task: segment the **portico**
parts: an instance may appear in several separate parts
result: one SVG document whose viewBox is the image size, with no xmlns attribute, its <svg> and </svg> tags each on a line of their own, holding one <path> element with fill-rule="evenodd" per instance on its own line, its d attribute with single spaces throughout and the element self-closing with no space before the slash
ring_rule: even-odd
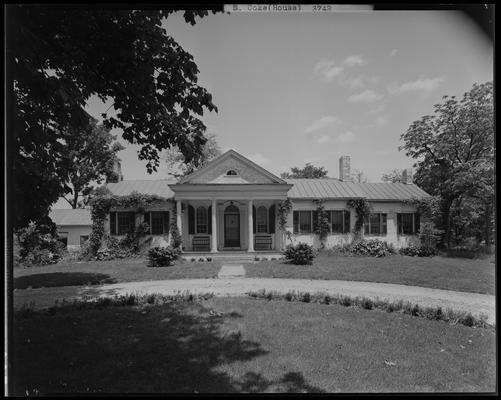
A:
<svg viewBox="0 0 501 400">
<path fill-rule="evenodd" d="M 174 193 L 177 214 L 176 222 L 183 241 L 183 251 L 209 251 L 213 253 L 224 251 L 245 251 L 250 252 L 281 249 L 281 236 L 276 227 L 278 203 L 286 199 L 291 185 L 231 150 L 201 169 L 174 184 L 168 185 Z"/>
</svg>

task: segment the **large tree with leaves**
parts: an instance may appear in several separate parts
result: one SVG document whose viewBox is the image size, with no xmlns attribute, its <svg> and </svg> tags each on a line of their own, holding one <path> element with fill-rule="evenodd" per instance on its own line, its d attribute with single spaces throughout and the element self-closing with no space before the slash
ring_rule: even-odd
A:
<svg viewBox="0 0 501 400">
<path fill-rule="evenodd" d="M 11 148 L 15 205 L 14 227 L 24 226 L 31 220 L 38 220 L 48 213 L 51 204 L 71 190 L 68 185 L 70 160 L 64 156 L 66 151 L 64 131 L 86 128 L 91 118 L 83 108 L 92 95 L 104 101 L 111 101 L 116 113 L 102 115 L 105 128 L 119 128 L 125 141 L 140 145 L 139 158 L 147 161 L 147 169 L 150 173 L 158 168 L 160 151 L 176 145 L 188 162 L 197 157 L 205 143 L 205 126 L 200 118 L 205 108 L 210 111 L 217 110 L 209 93 L 197 83 L 198 68 L 193 59 L 161 26 L 162 22 L 172 11 L 152 10 L 121 10 L 22 4 L 9 6 L 6 11 L 7 36 L 6 45 L 8 112 L 8 128 L 13 137 Z M 188 23 L 195 24 L 195 18 L 207 15 L 208 11 L 186 11 L 183 16 Z"/>
<path fill-rule="evenodd" d="M 99 184 L 105 179 L 114 179 L 116 173 L 114 169 L 115 163 L 119 161 L 117 152 L 125 148 L 122 145 L 115 141 L 116 137 L 107 129 L 102 125 L 98 125 L 95 121 L 92 121 L 86 128 L 75 130 L 72 129 L 64 135 L 66 150 L 64 157 L 67 161 L 69 170 L 67 183 L 71 190 L 64 198 L 69 203 L 72 208 L 77 208 L 86 197 L 92 192 L 95 184 Z"/>
<path fill-rule="evenodd" d="M 302 168 L 296 167 L 292 167 L 290 172 L 283 172 L 280 176 L 285 179 L 304 178 L 327 178 L 328 171 L 322 166 L 318 167 L 315 166 L 310 163 L 306 163 L 306 165 Z"/>
<path fill-rule="evenodd" d="M 213 134 L 206 135 L 207 140 L 203 147 L 201 152 L 189 162 L 186 161 L 185 157 L 181 152 L 177 146 L 171 148 L 166 150 L 163 158 L 167 165 L 168 175 L 178 178 L 187 175 L 204 166 L 210 161 L 221 154 L 221 149 L 217 142 L 217 137 Z"/>
<path fill-rule="evenodd" d="M 416 167 L 415 182 L 431 194 L 440 196 L 441 206 L 441 215 L 440 228 L 444 230 L 444 244 L 449 247 L 454 219 L 450 211 L 454 208 L 458 222 L 457 212 L 467 211 L 461 204 L 469 199 L 474 199 L 482 208 L 475 211 L 483 216 L 483 238 L 489 247 L 491 238 L 492 224 L 491 224 L 494 205 L 494 148 L 493 85 L 491 81 L 483 84 L 477 84 L 459 100 L 454 97 L 444 96 L 441 104 L 435 105 L 435 113 L 431 116 L 425 116 L 411 124 L 406 133 L 401 136 L 405 144 L 400 148 L 406 150 L 406 154 L 417 160 Z"/>
</svg>

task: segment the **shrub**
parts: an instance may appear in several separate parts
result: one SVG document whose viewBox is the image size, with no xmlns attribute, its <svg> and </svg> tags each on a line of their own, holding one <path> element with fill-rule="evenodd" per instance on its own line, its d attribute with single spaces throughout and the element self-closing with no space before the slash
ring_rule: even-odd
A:
<svg viewBox="0 0 501 400">
<path fill-rule="evenodd" d="M 436 248 L 425 246 L 415 246 L 411 244 L 407 247 L 399 249 L 399 254 L 409 256 L 413 256 L 426 257 L 433 256 L 437 253 Z"/>
<path fill-rule="evenodd" d="M 17 235 L 19 246 L 19 261 L 26 265 L 43 265 L 57 263 L 62 257 L 65 250 L 64 244 L 58 240 L 57 234 L 54 228 L 48 225 L 31 222 L 28 226 L 17 231 Z"/>
<path fill-rule="evenodd" d="M 311 264 L 316 254 L 315 253 L 313 246 L 304 243 L 300 243 L 296 245 L 288 245 L 285 250 L 284 253 L 285 258 L 291 262 L 296 265 L 302 265 Z"/>
<path fill-rule="evenodd" d="M 382 257 L 390 255 L 396 253 L 392 245 L 386 242 L 376 239 L 366 241 L 362 240 L 354 243 L 349 247 L 349 250 L 352 254 L 357 255 L 365 256 Z"/>
<path fill-rule="evenodd" d="M 148 266 L 151 267 L 160 267 L 172 265 L 172 263 L 178 256 L 178 252 L 173 249 L 174 248 L 168 247 L 153 247 L 148 252 L 148 257 L 149 261 Z"/>
</svg>

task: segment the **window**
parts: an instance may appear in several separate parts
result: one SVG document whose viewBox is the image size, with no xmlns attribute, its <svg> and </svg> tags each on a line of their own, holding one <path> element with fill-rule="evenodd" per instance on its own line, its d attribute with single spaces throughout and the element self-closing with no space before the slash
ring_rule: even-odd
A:
<svg viewBox="0 0 501 400">
<path fill-rule="evenodd" d="M 67 247 L 68 239 L 68 232 L 58 232 L 58 241 L 59 241 L 64 244 L 65 247 Z"/>
<path fill-rule="evenodd" d="M 226 174 L 228 176 L 236 176 L 238 175 L 236 171 L 234 170 L 228 170 Z"/>
<path fill-rule="evenodd" d="M 419 214 L 415 213 L 397 213 L 397 230 L 398 234 L 416 234 L 419 230 Z"/>
<path fill-rule="evenodd" d="M 364 233 L 367 235 L 387 235 L 387 217 L 386 213 L 370 213 L 368 217 L 367 215 L 364 220 Z"/>
<path fill-rule="evenodd" d="M 120 235 L 124 235 L 133 231 L 134 229 L 135 224 L 134 217 L 134 212 L 118 212 L 116 213 L 117 217 L 117 234 Z"/>
<path fill-rule="evenodd" d="M 312 211 L 299 211 L 299 232 L 302 233 L 311 233 L 312 231 Z"/>
<path fill-rule="evenodd" d="M 197 208 L 196 215 L 196 229 L 197 233 L 207 233 L 208 231 L 208 219 L 207 210 L 205 207 L 201 206 Z"/>
<path fill-rule="evenodd" d="M 267 233 L 268 231 L 268 212 L 266 207 L 265 206 L 261 206 L 257 208 L 256 215 L 257 233 Z"/>
<path fill-rule="evenodd" d="M 331 215 L 331 232 L 334 233 L 343 233 L 343 212 L 341 211 L 330 211 Z"/>
<path fill-rule="evenodd" d="M 168 232 L 168 222 L 166 221 L 166 217 L 164 212 L 151 212 L 151 221 L 150 228 L 151 234 L 156 235 L 163 234 Z"/>
<path fill-rule="evenodd" d="M 89 237 L 89 235 L 81 235 L 80 238 L 80 246 L 83 246 L 88 239 Z"/>
</svg>

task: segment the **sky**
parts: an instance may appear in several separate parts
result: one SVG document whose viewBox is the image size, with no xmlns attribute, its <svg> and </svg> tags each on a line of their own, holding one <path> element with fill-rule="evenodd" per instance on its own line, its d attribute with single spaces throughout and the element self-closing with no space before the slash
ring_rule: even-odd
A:
<svg viewBox="0 0 501 400">
<path fill-rule="evenodd" d="M 164 21 L 164 28 L 185 50 L 192 54 L 200 70 L 198 83 L 211 93 L 219 112 L 205 112 L 202 118 L 207 127 L 207 133 L 215 134 L 222 150 L 234 149 L 277 175 L 295 166 L 302 167 L 308 162 L 327 168 L 329 177 L 339 177 L 339 156 L 350 155 L 352 168 L 362 171 L 371 183 L 380 181 L 382 174 L 393 169 L 411 168 L 415 161 L 397 150 L 402 143 L 400 137 L 414 121 L 431 114 L 444 95 L 460 97 L 475 84 L 493 80 L 493 44 L 473 21 L 457 11 L 374 11 L 312 14 L 240 13 L 208 15 L 192 26 L 184 21 L 180 13 L 174 14 Z M 127 148 L 119 153 L 124 179 L 169 179 L 165 164 L 161 165 L 157 173 L 147 174 L 145 161 L 137 160 L 138 147 L 121 140 L 119 131 L 113 131 Z M 88 112 L 97 118 L 111 106 L 92 97 L 87 107 Z M 53 208 L 70 207 L 61 200 Z"/>
</svg>

